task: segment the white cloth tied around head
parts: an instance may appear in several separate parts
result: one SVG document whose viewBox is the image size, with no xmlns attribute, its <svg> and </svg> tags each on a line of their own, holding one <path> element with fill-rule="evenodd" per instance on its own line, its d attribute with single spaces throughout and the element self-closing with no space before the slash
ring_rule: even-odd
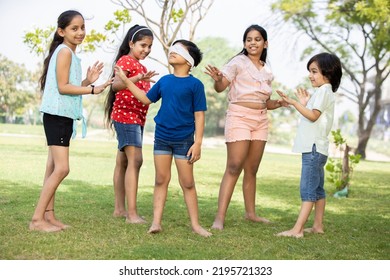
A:
<svg viewBox="0 0 390 280">
<path fill-rule="evenodd" d="M 187 61 L 191 64 L 191 70 L 194 66 L 194 60 L 185 47 L 179 43 L 172 45 L 169 49 L 169 54 L 171 53 L 175 53 L 181 56 Z"/>
</svg>

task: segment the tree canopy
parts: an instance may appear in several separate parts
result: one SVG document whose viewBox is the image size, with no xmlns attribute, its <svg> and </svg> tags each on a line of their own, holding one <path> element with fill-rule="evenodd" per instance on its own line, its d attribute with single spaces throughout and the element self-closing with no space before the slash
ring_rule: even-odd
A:
<svg viewBox="0 0 390 280">
<path fill-rule="evenodd" d="M 36 99 L 35 90 L 38 84 L 33 82 L 33 74 L 28 71 L 23 65 L 20 65 L 8 59 L 0 54 L 0 117 L 5 121 L 13 123 L 17 121 L 17 118 L 22 118 L 27 113 L 32 113 L 35 109 L 37 104 L 35 101 Z M 32 112 L 28 112 L 30 108 Z"/>
<path fill-rule="evenodd" d="M 344 73 L 350 83 L 343 82 L 340 93 L 358 105 L 358 145 L 356 151 L 365 158 L 367 145 L 377 117 L 381 109 L 382 103 L 382 87 L 385 80 L 389 77 L 390 69 L 390 41 L 389 37 L 390 31 L 390 2 L 386 0 L 331 0 L 325 1 L 317 0 L 278 0 L 272 6 L 273 10 L 281 12 L 283 22 L 291 22 L 300 33 L 306 35 L 315 43 L 305 48 L 304 55 L 308 55 L 317 52 L 324 51 L 337 54 L 341 59 Z"/>
</svg>

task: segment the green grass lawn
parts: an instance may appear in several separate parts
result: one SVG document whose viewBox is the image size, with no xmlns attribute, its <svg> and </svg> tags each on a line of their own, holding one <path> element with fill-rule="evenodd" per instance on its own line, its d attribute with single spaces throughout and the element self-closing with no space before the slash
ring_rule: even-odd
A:
<svg viewBox="0 0 390 280">
<path fill-rule="evenodd" d="M 116 150 L 116 141 L 108 139 L 98 141 L 91 137 L 72 140 L 70 151 L 70 173 L 60 186 L 56 194 L 56 215 L 73 228 L 57 233 L 29 232 L 28 226 L 41 190 L 47 154 L 43 133 L 33 129 L 1 125 L 0 133 L 10 133 L 0 136 L 0 260 L 68 260 L 263 260 L 388 260 L 390 255 L 390 203 L 390 163 L 363 161 L 356 167 L 349 197 L 345 199 L 332 198 L 334 187 L 327 183 L 326 188 L 328 195 L 325 221 L 325 235 L 307 235 L 302 239 L 276 237 L 274 234 L 290 228 L 294 223 L 300 207 L 299 187 L 300 167 L 300 156 L 265 153 L 258 175 L 257 197 L 258 213 L 274 222 L 268 225 L 249 222 L 243 218 L 244 212 L 241 184 L 237 185 L 231 202 L 223 231 L 213 231 L 211 238 L 203 238 L 191 232 L 187 212 L 174 167 L 163 219 L 163 232 L 155 235 L 146 234 L 152 219 L 152 200 L 154 177 L 152 146 L 144 145 L 144 163 L 141 171 L 138 197 L 139 211 L 149 222 L 144 225 L 127 225 L 123 219 L 112 217 L 114 201 L 112 179 Z M 208 229 L 211 225 L 216 211 L 219 185 L 224 169 L 226 156 L 225 147 L 203 148 L 202 159 L 195 164 L 196 187 L 198 192 L 201 224 Z M 19 132 L 19 136 L 10 135 Z"/>
</svg>

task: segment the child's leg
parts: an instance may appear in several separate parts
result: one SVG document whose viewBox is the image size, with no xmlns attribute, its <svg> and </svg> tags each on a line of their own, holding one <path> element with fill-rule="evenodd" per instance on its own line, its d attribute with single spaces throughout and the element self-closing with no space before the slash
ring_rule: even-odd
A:
<svg viewBox="0 0 390 280">
<path fill-rule="evenodd" d="M 126 217 L 127 213 L 125 205 L 125 185 L 124 181 L 127 165 L 127 159 L 125 153 L 118 150 L 116 158 L 116 164 L 114 170 L 113 180 L 115 200 L 115 205 L 113 215 L 115 217 Z"/>
<path fill-rule="evenodd" d="M 315 233 L 319 233 L 320 234 L 324 233 L 323 223 L 323 219 L 325 210 L 325 205 L 326 203 L 325 198 L 323 199 L 321 199 L 315 202 L 315 216 L 313 226 L 314 227 L 305 229 L 305 232 Z"/>
<path fill-rule="evenodd" d="M 300 238 L 303 237 L 304 233 L 304 226 L 310 214 L 314 204 L 314 202 L 303 201 L 301 205 L 301 207 L 299 215 L 297 220 L 293 228 L 287 231 L 281 232 L 276 235 L 278 236 L 283 236 Z"/>
<path fill-rule="evenodd" d="M 137 208 L 137 198 L 138 188 L 139 172 L 142 165 L 143 160 L 142 155 L 142 149 L 134 146 L 127 146 L 124 148 L 127 160 L 127 165 L 124 182 L 125 184 L 125 190 L 127 201 L 127 206 L 128 206 L 126 222 L 129 223 L 145 223 L 144 219 L 138 215 Z"/>
<path fill-rule="evenodd" d="M 318 196 L 317 192 L 318 188 L 321 184 L 321 167 L 324 163 L 320 153 L 316 152 L 316 146 L 314 144 L 311 152 L 302 154 L 302 165 L 300 187 L 300 192 L 302 203 L 300 212 L 298 218 L 297 222 L 291 230 L 279 233 L 278 236 L 284 236 L 303 237 L 304 226 L 308 218 Z M 322 217 L 321 222 L 322 224 Z"/>
<path fill-rule="evenodd" d="M 317 168 L 318 176 L 318 184 L 316 190 L 316 195 L 317 199 L 315 203 L 315 216 L 313 226 L 312 228 L 305 229 L 305 232 L 320 233 L 324 233 L 323 220 L 325 209 L 326 200 L 325 202 L 326 195 L 324 187 L 325 175 L 325 173 L 324 168 L 327 160 L 327 156 L 324 155 L 319 153 L 315 153 L 318 157 L 318 170 Z"/>
<path fill-rule="evenodd" d="M 69 147 L 57 146 L 49 146 L 49 149 L 44 182 L 42 190 L 34 213 L 30 225 L 30 230 L 35 230 L 49 232 L 61 230 L 62 228 L 51 223 L 57 221 L 49 218 L 51 217 L 45 217 L 46 210 L 51 210 L 55 208 L 47 208 L 50 207 L 54 207 L 54 195 L 56 190 L 63 179 L 68 175 L 69 171 Z M 54 213 L 52 213 L 53 217 L 54 219 Z M 48 218 L 50 222 L 46 220 Z M 51 169 L 53 171 L 50 173 Z"/>
<path fill-rule="evenodd" d="M 55 207 L 54 203 L 55 201 L 55 193 L 54 193 L 45 211 L 45 220 L 51 224 L 62 229 L 65 229 L 71 227 L 68 225 L 64 224 L 60 221 L 56 219 L 54 211 Z M 50 148 L 45 172 L 43 185 L 46 181 L 53 172 L 54 170 L 54 162 L 52 158 L 48 158 L 51 157 Z"/>
<path fill-rule="evenodd" d="M 171 173 L 172 155 L 154 155 L 155 173 L 156 171 L 155 180 L 155 184 L 153 202 L 153 221 L 151 226 L 148 231 L 148 233 L 157 233 L 162 230 L 161 223 L 162 221 L 163 211 L 165 204 L 167 195 L 168 185 L 170 181 L 171 177 Z"/>
<path fill-rule="evenodd" d="M 56 218 L 55 215 L 54 209 L 55 209 L 54 205 L 55 197 L 55 192 L 54 194 L 47 207 L 46 206 L 45 215 L 45 220 L 53 225 L 54 225 L 62 229 L 66 229 L 70 227 L 69 225 L 63 223 Z"/>
<path fill-rule="evenodd" d="M 245 214 L 246 219 L 256 222 L 270 223 L 268 219 L 258 216 L 257 216 L 255 208 L 256 188 L 256 177 L 257 173 L 263 154 L 266 142 L 264 141 L 250 141 L 249 151 L 244 164 L 243 191 L 245 206 L 246 213 Z"/>
<path fill-rule="evenodd" d="M 175 163 L 178 171 L 178 176 L 180 185 L 183 191 L 185 201 L 190 219 L 192 230 L 196 233 L 202 236 L 207 237 L 213 235 L 203 228 L 199 223 L 198 205 L 197 194 L 193 174 L 193 164 L 189 164 L 187 159 L 175 159 Z"/>
<path fill-rule="evenodd" d="M 227 160 L 225 172 L 221 181 L 218 199 L 218 208 L 217 212 L 212 228 L 221 230 L 224 228 L 224 224 L 225 218 L 230 201 L 237 181 L 241 173 L 247 153 L 250 141 L 239 141 L 235 142 L 227 143 Z"/>
</svg>

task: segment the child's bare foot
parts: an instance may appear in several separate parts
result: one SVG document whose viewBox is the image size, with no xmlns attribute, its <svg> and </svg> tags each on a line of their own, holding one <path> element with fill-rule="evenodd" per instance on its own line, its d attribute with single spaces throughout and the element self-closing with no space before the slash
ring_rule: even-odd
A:
<svg viewBox="0 0 390 280">
<path fill-rule="evenodd" d="M 308 228 L 304 229 L 304 232 L 308 233 L 323 234 L 324 234 L 324 230 L 322 229 L 320 229 L 312 227 L 313 228 Z"/>
<path fill-rule="evenodd" d="M 267 224 L 271 223 L 270 220 L 267 219 L 256 215 L 250 215 L 246 214 L 245 217 L 245 219 L 249 220 L 253 222 L 261 222 Z"/>
<path fill-rule="evenodd" d="M 113 215 L 113 217 L 127 217 L 127 213 L 124 209 L 124 211 L 120 211 L 114 210 Z"/>
<path fill-rule="evenodd" d="M 66 229 L 71 227 L 70 226 L 65 224 L 60 221 L 56 219 L 54 212 L 54 209 L 50 209 L 45 211 L 45 221 L 53 225 L 62 229 Z"/>
<path fill-rule="evenodd" d="M 211 228 L 213 229 L 222 230 L 224 229 L 224 225 L 222 221 L 216 220 L 215 220 Z"/>
<path fill-rule="evenodd" d="M 305 235 L 301 232 L 296 232 L 292 230 L 288 230 L 288 231 L 281 232 L 277 234 L 276 235 L 276 236 L 289 237 L 301 238 Z"/>
<path fill-rule="evenodd" d="M 146 223 L 146 221 L 143 217 L 139 216 L 134 216 L 136 217 L 126 217 L 126 223 L 133 224 L 142 224 Z"/>
<path fill-rule="evenodd" d="M 152 234 L 159 233 L 162 231 L 161 225 L 156 224 L 152 224 L 148 231 L 148 233 Z"/>
<path fill-rule="evenodd" d="M 62 230 L 61 228 L 54 225 L 46 221 L 31 221 L 29 225 L 29 229 L 32 231 L 51 232 L 57 232 Z"/>
<path fill-rule="evenodd" d="M 206 230 L 200 226 L 196 228 L 193 228 L 193 232 L 198 234 L 204 237 L 208 237 L 212 235 L 212 233 Z"/>
<path fill-rule="evenodd" d="M 53 225 L 62 229 L 62 230 L 70 228 L 72 226 L 63 223 L 60 221 L 56 219 L 50 218 L 52 219 L 46 219 L 46 221 Z"/>
</svg>

